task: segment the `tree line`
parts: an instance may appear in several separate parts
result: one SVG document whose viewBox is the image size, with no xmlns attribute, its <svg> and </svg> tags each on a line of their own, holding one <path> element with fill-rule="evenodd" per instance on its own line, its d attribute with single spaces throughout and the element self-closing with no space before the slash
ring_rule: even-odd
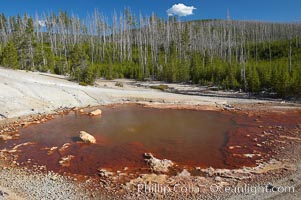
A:
<svg viewBox="0 0 301 200">
<path fill-rule="evenodd" d="M 32 16 L 25 15 L 11 16 L 7 18 L 4 14 L 0 14 L 0 64 L 8 68 L 46 72 L 67 75 L 73 80 L 83 84 L 93 84 L 96 77 L 104 77 L 108 79 L 119 78 L 125 78 L 161 80 L 168 82 L 187 82 L 204 85 L 216 86 L 222 89 L 232 89 L 255 93 L 263 92 L 274 93 L 279 97 L 301 96 L 301 23 L 272 23 L 252 21 L 212 20 L 183 21 L 179 18 L 171 17 L 167 19 L 159 18 L 154 13 L 150 16 L 136 15 L 126 8 L 121 14 L 115 12 L 109 17 L 96 10 L 83 19 L 65 12 L 43 14 Z"/>
</svg>

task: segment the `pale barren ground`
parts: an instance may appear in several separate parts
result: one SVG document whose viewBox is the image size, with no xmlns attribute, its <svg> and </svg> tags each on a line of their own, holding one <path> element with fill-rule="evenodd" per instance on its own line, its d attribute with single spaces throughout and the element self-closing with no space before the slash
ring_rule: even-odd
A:
<svg viewBox="0 0 301 200">
<path fill-rule="evenodd" d="M 65 80 L 65 77 L 56 75 L 44 74 L 37 72 L 28 72 L 17 70 L 11 70 L 0 68 L 0 110 L 1 118 L 10 118 L 19 116 L 53 111 L 60 108 L 83 107 L 90 105 L 94 105 L 116 103 L 131 101 L 145 101 L 160 102 L 176 104 L 206 105 L 211 106 L 227 104 L 237 104 L 256 103 L 263 102 L 267 103 L 267 101 L 233 98 L 203 96 L 189 95 L 184 95 L 162 92 L 158 90 L 141 87 L 137 87 L 134 81 L 126 80 L 118 80 L 124 82 L 124 87 L 119 87 L 115 86 L 115 81 L 104 81 L 98 80 L 94 86 L 81 86 L 76 83 Z M 178 88 L 195 89 L 195 87 L 191 86 L 178 85 Z M 142 86 L 148 83 L 141 83 Z"/>
<path fill-rule="evenodd" d="M 227 105 L 234 105 L 243 108 L 253 107 L 255 105 L 259 105 L 264 110 L 267 106 L 270 108 L 289 108 L 294 109 L 300 106 L 286 103 L 279 100 L 273 101 L 250 99 L 245 98 L 249 95 L 243 93 L 215 92 L 208 91 L 205 87 L 201 88 L 193 85 L 171 84 L 167 85 L 184 93 L 195 94 L 193 95 L 188 95 L 169 93 L 149 88 L 150 85 L 157 85 L 161 82 L 138 82 L 131 80 L 117 80 L 111 81 L 101 80 L 97 80 L 94 86 L 81 86 L 76 83 L 68 81 L 65 77 L 56 75 L 5 69 L 0 67 L 0 122 L 7 119 L 41 113 L 51 113 L 58 109 L 66 108 L 79 107 L 116 103 L 131 102 L 150 103 L 164 106 L 164 104 L 175 105 L 197 105 L 207 107 L 210 109 L 222 109 Z M 52 193 L 48 197 L 60 197 L 59 195 L 63 193 L 65 188 L 67 192 L 72 191 L 76 186 L 71 185 L 63 180 L 60 180 L 55 183 L 48 177 L 32 176 L 29 181 L 28 176 L 11 169 L 0 169 L 0 198 L 9 199 L 21 199 L 20 196 L 38 198 L 45 196 L 44 192 L 49 189 Z M 300 198 L 301 170 L 299 165 L 297 172 L 294 176 L 283 179 L 279 183 L 287 183 L 295 185 L 298 189 L 296 193 L 292 194 L 283 195 L 263 194 L 258 196 L 248 195 L 234 196 L 233 199 L 296 199 Z M 115 86 L 116 82 L 123 82 L 123 87 Z M 70 195 L 69 198 L 76 197 L 77 193 L 66 193 Z M 204 92 L 202 96 L 194 95 Z M 229 95 L 236 98 L 228 98 Z M 44 185 L 40 185 L 41 179 Z M 289 181 L 293 178 L 293 182 Z M 63 187 L 59 186 L 66 185 Z"/>
</svg>

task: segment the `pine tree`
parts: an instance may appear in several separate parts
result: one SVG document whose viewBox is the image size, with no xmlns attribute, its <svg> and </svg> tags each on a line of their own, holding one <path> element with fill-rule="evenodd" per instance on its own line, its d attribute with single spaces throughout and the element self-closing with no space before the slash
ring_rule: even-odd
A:
<svg viewBox="0 0 301 200">
<path fill-rule="evenodd" d="M 18 69 L 19 67 L 18 59 L 18 55 L 16 50 L 12 42 L 10 40 L 5 47 L 2 54 L 2 65 L 6 67 L 14 69 Z"/>
<path fill-rule="evenodd" d="M 194 84 L 195 84 L 199 83 L 200 75 L 200 69 L 199 62 L 198 58 L 196 54 L 195 54 L 193 55 L 192 56 L 192 57 L 190 61 L 190 81 L 191 79 Z"/>
<path fill-rule="evenodd" d="M 90 66 L 86 68 L 83 72 L 81 79 L 84 83 L 91 85 L 94 83 L 96 76 L 95 78 L 95 73 L 92 67 L 93 66 Z"/>
<path fill-rule="evenodd" d="M 18 50 L 21 52 L 20 60 L 22 68 L 23 69 L 30 70 L 34 70 L 35 66 L 34 59 L 34 53 L 35 39 L 34 30 L 33 19 L 30 17 L 29 19 L 25 14 L 25 18 L 24 16 L 26 23 L 25 31 L 23 34 L 21 39 L 21 43 Z"/>
<path fill-rule="evenodd" d="M 91 79 L 90 75 L 90 71 L 87 69 L 89 64 L 88 63 L 88 57 L 86 53 L 83 49 L 84 48 L 76 44 L 70 53 L 69 59 L 70 65 L 71 78 L 79 82 L 81 81 L 85 82 L 87 79 L 88 81 Z"/>
<path fill-rule="evenodd" d="M 275 77 L 276 79 L 275 88 L 278 95 L 278 96 L 282 97 L 285 97 L 290 94 L 290 92 L 289 90 L 291 82 L 290 77 L 289 70 L 279 66 L 280 68 L 278 70 L 277 77 Z M 295 91 L 297 89 L 296 87 Z"/>
<path fill-rule="evenodd" d="M 250 71 L 249 72 L 248 81 L 249 91 L 254 92 L 259 92 L 260 90 L 260 81 L 258 73 L 256 67 L 251 67 Z"/>
</svg>

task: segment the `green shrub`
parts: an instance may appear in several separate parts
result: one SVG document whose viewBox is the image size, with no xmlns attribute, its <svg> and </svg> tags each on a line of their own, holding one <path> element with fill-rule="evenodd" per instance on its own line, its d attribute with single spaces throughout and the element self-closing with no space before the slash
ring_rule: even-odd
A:
<svg viewBox="0 0 301 200">
<path fill-rule="evenodd" d="M 119 87 L 123 87 L 123 83 L 119 82 L 117 82 L 116 81 L 115 86 Z"/>
<path fill-rule="evenodd" d="M 79 85 L 83 86 L 87 86 L 89 85 L 85 82 L 81 81 L 80 83 L 79 81 Z"/>
</svg>

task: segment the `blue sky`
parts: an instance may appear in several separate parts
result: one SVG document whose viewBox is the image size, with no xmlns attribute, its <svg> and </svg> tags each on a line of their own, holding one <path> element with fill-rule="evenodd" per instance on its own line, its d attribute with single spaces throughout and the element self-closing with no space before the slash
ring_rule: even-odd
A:
<svg viewBox="0 0 301 200">
<path fill-rule="evenodd" d="M 133 12 L 137 14 L 140 12 L 145 15 L 149 15 L 154 12 L 161 17 L 167 17 L 166 11 L 175 4 L 182 3 L 188 6 L 194 6 L 193 14 L 182 18 L 183 20 L 202 19 L 225 19 L 227 14 L 227 9 L 229 9 L 232 19 L 241 20 L 249 20 L 272 21 L 280 22 L 295 21 L 301 21 L 301 0 L 220 0 L 0 0 L 0 13 L 4 13 L 9 16 L 13 15 L 27 13 L 31 15 L 37 12 L 41 13 L 49 11 L 57 12 L 61 10 L 72 12 L 81 17 L 85 17 L 88 12 L 91 13 L 96 8 L 108 16 L 112 15 L 114 9 L 118 12 L 122 11 L 125 7 L 130 7 Z"/>
</svg>

